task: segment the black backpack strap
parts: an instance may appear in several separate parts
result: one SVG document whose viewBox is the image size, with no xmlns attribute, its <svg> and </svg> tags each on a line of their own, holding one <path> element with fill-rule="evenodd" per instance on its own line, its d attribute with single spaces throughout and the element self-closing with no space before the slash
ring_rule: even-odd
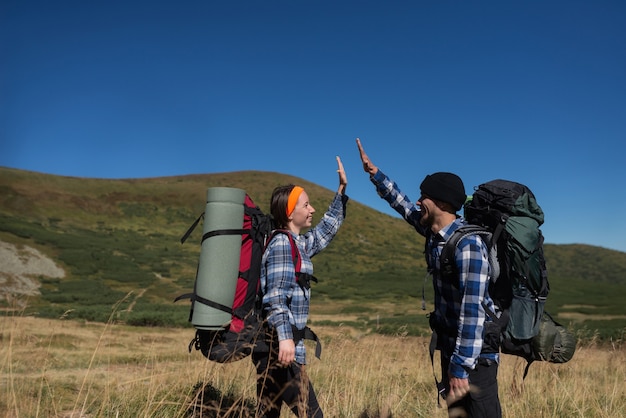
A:
<svg viewBox="0 0 626 418">
<path fill-rule="evenodd" d="M 200 216 L 194 222 L 186 232 L 181 239 L 181 244 L 184 244 L 185 240 L 186 241 L 193 231 L 197 226 L 199 222 L 204 216 L 204 212 L 200 214 Z"/>
<path fill-rule="evenodd" d="M 179 296 L 174 299 L 174 302 L 184 299 L 188 299 L 192 302 L 197 301 L 203 304 L 225 312 L 232 314 L 233 312 L 232 307 L 229 307 L 202 297 L 194 293 L 188 293 Z"/>
<path fill-rule="evenodd" d="M 205 305 L 209 306 L 227 313 L 232 314 L 233 312 L 231 307 L 218 303 L 202 297 L 196 294 L 193 298 L 193 301 L 197 301 Z"/>
<path fill-rule="evenodd" d="M 318 279 L 313 275 L 311 275 L 307 273 L 297 272 L 296 275 L 299 286 L 303 289 L 310 289 L 311 287 L 311 282 L 313 282 L 318 283 Z"/>
<path fill-rule="evenodd" d="M 486 241 L 488 249 L 491 250 L 492 234 L 487 228 L 478 225 L 468 224 L 469 225 L 464 225 L 455 230 L 445 243 L 440 255 L 440 271 L 442 279 L 452 282 L 455 287 L 458 287 L 459 279 L 459 275 L 455 260 L 455 251 L 460 240 L 471 235 L 479 235 Z"/>
<path fill-rule="evenodd" d="M 315 354 L 318 359 L 321 359 L 322 347 L 321 343 L 317 335 L 307 326 L 301 330 L 297 329 L 296 327 L 292 325 L 292 332 L 295 344 L 297 345 L 299 341 L 304 339 L 314 341 L 316 342 L 316 347 Z"/>
<path fill-rule="evenodd" d="M 215 236 L 224 235 L 237 235 L 250 234 L 252 230 L 248 229 L 221 229 L 223 230 L 218 230 L 210 231 L 204 234 L 203 234 L 201 242 L 203 242 L 207 239 Z"/>
<path fill-rule="evenodd" d="M 434 359 L 435 351 L 437 350 L 438 342 L 438 332 L 434 329 L 432 330 L 431 339 L 429 345 L 429 352 L 431 363 L 432 370 L 438 394 L 437 395 L 437 402 L 439 407 L 441 407 L 440 400 L 446 398 L 446 391 L 445 384 L 442 376 L 442 381 L 438 381 L 437 375 L 435 371 Z"/>
<path fill-rule="evenodd" d="M 253 219 L 253 226 L 259 231 L 268 235 L 271 230 L 271 217 L 263 214 L 263 212 L 257 207 L 251 207 L 244 204 L 244 213 Z M 218 235 L 233 235 L 250 234 L 252 231 L 248 229 L 226 229 L 222 230 L 211 231 L 203 235 L 201 242 L 208 238 Z M 184 243 L 195 229 L 205 214 L 203 211 L 181 238 L 181 244 Z"/>
</svg>

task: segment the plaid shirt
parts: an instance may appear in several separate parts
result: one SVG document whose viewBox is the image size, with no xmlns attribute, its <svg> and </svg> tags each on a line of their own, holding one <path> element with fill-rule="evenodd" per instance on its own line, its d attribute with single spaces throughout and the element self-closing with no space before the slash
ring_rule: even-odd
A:
<svg viewBox="0 0 626 418">
<path fill-rule="evenodd" d="M 268 245 L 262 259 L 261 280 L 261 287 L 263 295 L 263 307 L 269 323 L 277 332 L 279 341 L 287 339 L 293 339 L 292 325 L 301 330 L 305 328 L 308 319 L 310 298 L 310 289 L 306 289 L 297 284 L 289 239 L 283 234 L 278 234 Z M 292 234 L 301 255 L 301 272 L 313 275 L 313 267 L 311 258 L 325 248 L 335 236 L 345 217 L 345 212 L 348 196 L 336 194 L 327 211 L 318 224 L 303 235 Z M 295 361 L 301 364 L 306 364 L 306 352 L 304 341 L 300 340 L 296 346 Z"/>
<path fill-rule="evenodd" d="M 458 289 L 452 283 L 441 280 L 439 260 L 444 244 L 454 231 L 467 222 L 462 218 L 458 218 L 436 234 L 425 228 L 419 222 L 421 215 L 419 207 L 400 191 L 396 183 L 393 182 L 379 169 L 377 174 L 370 178 L 379 195 L 427 240 L 427 260 L 431 270 L 435 294 L 435 310 L 432 314 L 443 329 L 450 330 L 447 340 L 440 341 L 443 356 L 450 359 L 449 371 L 454 377 L 468 378 L 468 371 L 475 368 L 479 357 L 499 362 L 498 353 L 481 353 L 485 321 L 492 321 L 486 316 L 483 303 L 494 313 L 495 307 L 488 293 L 490 270 L 487 247 L 479 235 L 471 235 L 462 239 L 458 244 L 455 255 L 456 264 L 460 273 Z"/>
</svg>

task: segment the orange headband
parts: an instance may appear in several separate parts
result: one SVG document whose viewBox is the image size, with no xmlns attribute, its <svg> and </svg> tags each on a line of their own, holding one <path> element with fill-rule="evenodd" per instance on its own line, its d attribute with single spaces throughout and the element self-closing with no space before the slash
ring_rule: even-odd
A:
<svg viewBox="0 0 626 418">
<path fill-rule="evenodd" d="M 289 195 L 288 200 L 286 211 L 287 216 L 290 216 L 293 211 L 294 210 L 299 197 L 303 191 L 304 190 L 302 187 L 298 186 L 294 186 Z"/>
</svg>

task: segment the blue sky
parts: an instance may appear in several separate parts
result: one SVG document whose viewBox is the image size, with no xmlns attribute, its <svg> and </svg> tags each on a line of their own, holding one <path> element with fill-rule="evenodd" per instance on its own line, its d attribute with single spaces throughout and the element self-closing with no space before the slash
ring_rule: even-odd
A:
<svg viewBox="0 0 626 418">
<path fill-rule="evenodd" d="M 468 193 L 478 184 L 499 177 L 528 184 L 547 215 L 543 229 L 547 243 L 583 243 L 626 251 L 626 194 L 623 183 L 626 179 L 626 2 L 616 1 L 220 1 L 47 1 L 5 0 L 0 7 L 0 165 L 66 176 L 106 178 L 135 178 L 248 170 L 273 171 L 297 176 L 334 190 L 336 186 L 335 155 L 341 156 L 348 173 L 350 198 L 388 214 L 394 213 L 378 198 L 361 166 L 354 138 L 360 137 L 371 159 L 413 199 L 419 198 L 418 185 L 426 174 L 449 170 L 462 176 Z"/>
</svg>

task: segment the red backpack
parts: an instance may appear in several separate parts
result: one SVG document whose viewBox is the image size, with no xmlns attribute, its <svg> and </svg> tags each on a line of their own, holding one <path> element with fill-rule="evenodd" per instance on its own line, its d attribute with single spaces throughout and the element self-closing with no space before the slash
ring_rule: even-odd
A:
<svg viewBox="0 0 626 418">
<path fill-rule="evenodd" d="M 174 300 L 191 299 L 190 323 L 192 318 L 194 302 L 202 303 L 231 314 L 231 322 L 223 330 L 214 330 L 196 329 L 196 333 L 189 345 L 189 352 L 194 347 L 210 360 L 222 363 L 237 361 L 250 355 L 253 350 L 267 350 L 264 337 L 263 317 L 260 293 L 260 280 L 262 257 L 268 243 L 278 234 L 284 234 L 289 238 L 296 275 L 298 279 L 303 275 L 300 271 L 301 266 L 300 253 L 290 232 L 283 230 L 274 230 L 271 215 L 264 214 L 247 194 L 244 203 L 244 215 L 241 229 L 230 229 L 211 231 L 203 235 L 201 243 L 207 238 L 217 235 L 241 235 L 239 272 L 232 306 L 225 306 L 197 295 L 196 291 L 198 276 L 195 280 L 194 292 L 179 296 Z M 317 340 L 315 334 L 307 328 L 303 330 L 294 330 L 294 340 L 304 338 Z M 204 212 L 192 225 L 181 239 L 181 243 L 185 242 L 204 215 Z M 307 275 L 307 280 L 317 281 L 314 277 Z"/>
</svg>

